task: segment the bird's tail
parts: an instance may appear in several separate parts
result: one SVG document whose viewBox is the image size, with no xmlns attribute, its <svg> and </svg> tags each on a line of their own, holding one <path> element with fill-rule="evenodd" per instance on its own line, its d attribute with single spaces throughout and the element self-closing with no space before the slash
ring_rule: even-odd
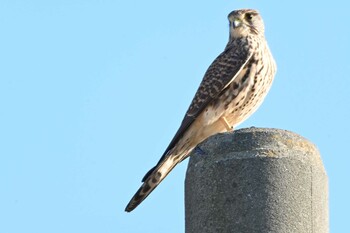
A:
<svg viewBox="0 0 350 233">
<path fill-rule="evenodd" d="M 180 161 L 174 161 L 174 160 L 173 156 L 169 156 L 163 160 L 161 163 L 157 165 L 148 172 L 142 180 L 143 184 L 142 185 L 135 194 L 132 198 L 128 204 L 125 209 L 126 212 L 130 212 L 134 209 L 153 191 L 169 173 L 177 164 Z"/>
</svg>

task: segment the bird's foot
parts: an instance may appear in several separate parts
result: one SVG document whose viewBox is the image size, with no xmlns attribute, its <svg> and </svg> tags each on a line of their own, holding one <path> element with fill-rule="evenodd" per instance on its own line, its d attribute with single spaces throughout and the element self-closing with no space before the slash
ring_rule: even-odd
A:
<svg viewBox="0 0 350 233">
<path fill-rule="evenodd" d="M 202 150 L 199 146 L 196 146 L 194 149 L 195 153 L 199 154 L 200 155 L 206 155 L 206 152 Z"/>
</svg>

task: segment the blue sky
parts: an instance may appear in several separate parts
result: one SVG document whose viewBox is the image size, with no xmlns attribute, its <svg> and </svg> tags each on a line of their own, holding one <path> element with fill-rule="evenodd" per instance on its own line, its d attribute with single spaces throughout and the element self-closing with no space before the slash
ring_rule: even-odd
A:
<svg viewBox="0 0 350 233">
<path fill-rule="evenodd" d="M 330 232 L 344 232 L 348 227 L 350 160 L 348 153 L 350 123 L 350 84 L 348 55 L 350 50 L 349 4 L 346 0 L 269 2 L 263 1 L 134 1 L 91 0 L 79 1 L 0 0 L 0 186 L 0 233 L 25 232 L 184 232 L 184 182 L 187 160 L 178 166 L 138 209 L 130 214 L 124 212 L 125 206 L 139 186 L 144 173 L 156 163 L 175 133 L 207 67 L 224 48 L 228 38 L 227 14 L 236 8 L 257 8 L 264 18 L 268 42 L 278 65 L 278 71 L 273 87 L 261 108 L 239 127 L 272 127 L 293 131 L 309 139 L 319 147 L 329 178 L 330 186 Z"/>
</svg>

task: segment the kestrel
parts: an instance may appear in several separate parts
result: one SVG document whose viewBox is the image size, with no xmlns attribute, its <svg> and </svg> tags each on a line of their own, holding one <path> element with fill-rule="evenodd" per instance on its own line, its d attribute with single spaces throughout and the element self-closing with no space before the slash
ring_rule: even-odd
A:
<svg viewBox="0 0 350 233">
<path fill-rule="evenodd" d="M 160 183 L 178 163 L 184 160 L 197 145 L 210 136 L 222 132 L 229 131 L 249 117 L 261 104 L 271 86 L 276 70 L 276 65 L 265 39 L 264 32 L 264 24 L 262 18 L 256 10 L 246 9 L 232 11 L 228 16 L 230 25 L 229 34 L 229 40 L 223 52 L 215 59 L 206 72 L 177 132 L 155 167 L 148 171 L 142 180 L 143 184 L 132 198 L 126 207 L 125 211 L 129 212 L 136 208 Z"/>
</svg>

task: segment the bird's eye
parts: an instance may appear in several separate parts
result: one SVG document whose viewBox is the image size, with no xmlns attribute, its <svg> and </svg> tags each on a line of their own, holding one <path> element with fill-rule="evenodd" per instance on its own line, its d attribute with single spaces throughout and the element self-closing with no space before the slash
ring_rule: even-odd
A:
<svg viewBox="0 0 350 233">
<path fill-rule="evenodd" d="M 245 19 L 249 21 L 251 21 L 253 17 L 253 15 L 249 13 L 248 12 L 245 16 Z"/>
</svg>

